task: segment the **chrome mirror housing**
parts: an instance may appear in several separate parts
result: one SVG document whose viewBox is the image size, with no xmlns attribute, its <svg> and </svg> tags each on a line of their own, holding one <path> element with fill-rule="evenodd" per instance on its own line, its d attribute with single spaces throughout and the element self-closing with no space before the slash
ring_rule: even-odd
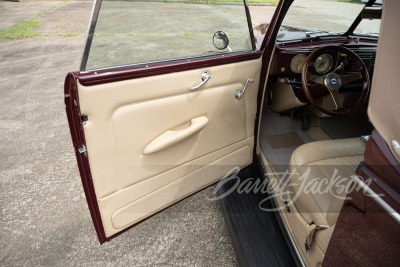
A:
<svg viewBox="0 0 400 267">
<path fill-rule="evenodd" d="M 214 33 L 213 38 L 213 42 L 215 47 L 220 50 L 228 49 L 230 52 L 232 51 L 229 46 L 229 37 L 227 33 L 223 31 L 218 31 Z"/>
</svg>

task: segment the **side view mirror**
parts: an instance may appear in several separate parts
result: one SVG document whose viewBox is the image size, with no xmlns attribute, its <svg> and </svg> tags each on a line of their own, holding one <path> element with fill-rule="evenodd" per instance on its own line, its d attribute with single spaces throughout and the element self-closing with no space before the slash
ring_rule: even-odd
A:
<svg viewBox="0 0 400 267">
<path fill-rule="evenodd" d="M 223 31 L 218 31 L 214 33 L 213 38 L 213 42 L 215 47 L 220 50 L 227 49 L 231 52 L 232 51 L 229 46 L 229 38 L 227 33 Z"/>
</svg>

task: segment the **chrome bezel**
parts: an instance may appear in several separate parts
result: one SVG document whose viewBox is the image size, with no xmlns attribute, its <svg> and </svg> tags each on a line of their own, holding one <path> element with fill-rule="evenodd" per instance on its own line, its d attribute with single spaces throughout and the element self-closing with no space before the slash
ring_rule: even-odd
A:
<svg viewBox="0 0 400 267">
<path fill-rule="evenodd" d="M 297 55 L 293 57 L 290 63 L 290 68 L 292 72 L 296 73 L 300 73 L 303 71 L 301 69 L 299 72 L 294 70 L 293 66 L 293 62 L 295 58 L 302 57 L 304 57 L 303 67 L 304 65 L 304 64 L 307 58 L 307 56 L 303 54 L 297 54 Z M 300 68 L 302 69 L 304 67 Z"/>
<path fill-rule="evenodd" d="M 333 63 L 333 59 L 331 55 L 327 54 L 323 54 L 319 56 L 318 57 L 315 61 L 314 66 L 316 72 L 320 74 L 324 74 L 328 72 L 332 67 Z M 316 65 L 317 60 L 321 58 L 322 56 L 326 56 L 329 57 L 330 61 L 330 65 L 329 66 L 326 70 L 322 71 L 318 71 Z"/>
</svg>

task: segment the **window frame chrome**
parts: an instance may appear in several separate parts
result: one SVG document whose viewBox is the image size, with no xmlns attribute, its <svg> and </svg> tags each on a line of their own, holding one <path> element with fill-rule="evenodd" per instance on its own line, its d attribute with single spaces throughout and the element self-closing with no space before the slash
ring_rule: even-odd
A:
<svg viewBox="0 0 400 267">
<path fill-rule="evenodd" d="M 248 26 L 249 30 L 249 35 L 252 47 L 252 51 L 255 51 L 256 49 L 254 34 L 253 29 L 251 18 L 251 14 L 250 13 L 248 0 L 243 0 L 245 10 L 247 21 Z"/>
<path fill-rule="evenodd" d="M 80 71 L 85 71 L 91 46 L 95 29 L 96 27 L 97 21 L 101 6 L 102 2 L 102 0 L 93 0 L 95 1 L 92 8 L 91 16 L 89 20 L 88 30 L 87 35 L 86 41 L 82 58 L 80 67 Z"/>
</svg>

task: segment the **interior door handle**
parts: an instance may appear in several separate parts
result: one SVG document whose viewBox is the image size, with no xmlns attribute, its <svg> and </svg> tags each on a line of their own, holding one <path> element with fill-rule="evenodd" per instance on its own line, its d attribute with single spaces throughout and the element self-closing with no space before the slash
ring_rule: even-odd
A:
<svg viewBox="0 0 400 267">
<path fill-rule="evenodd" d="M 190 91 L 196 90 L 202 86 L 211 78 L 211 74 L 210 74 L 207 72 L 203 72 L 201 76 L 202 82 L 198 85 L 190 88 Z"/>
<path fill-rule="evenodd" d="M 208 122 L 208 118 L 204 116 L 191 119 L 190 126 L 182 130 L 169 130 L 159 136 L 148 144 L 143 151 L 143 155 L 148 155 L 160 151 L 186 139 L 194 134 L 198 132 L 205 127 Z"/>
</svg>

